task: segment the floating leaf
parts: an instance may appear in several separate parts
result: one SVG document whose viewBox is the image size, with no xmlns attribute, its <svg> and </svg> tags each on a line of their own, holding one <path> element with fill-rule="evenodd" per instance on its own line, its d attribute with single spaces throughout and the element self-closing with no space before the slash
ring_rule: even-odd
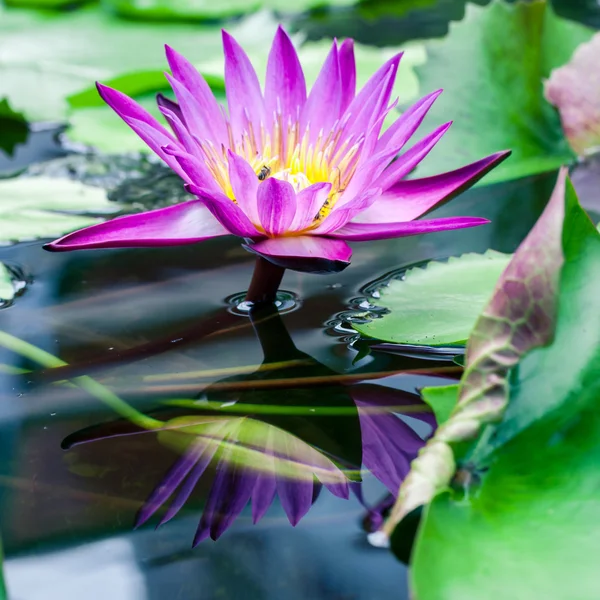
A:
<svg viewBox="0 0 600 600">
<path fill-rule="evenodd" d="M 502 149 L 512 149 L 511 158 L 491 172 L 483 181 L 487 184 L 552 170 L 574 158 L 564 137 L 556 110 L 544 99 L 542 80 L 550 75 L 550 70 L 567 62 L 577 46 L 591 38 L 593 31 L 578 24 L 557 17 L 546 0 L 508 4 L 502 0 L 496 0 L 485 8 L 467 3 L 465 19 L 451 24 L 448 37 L 427 43 L 427 62 L 417 70 L 422 91 L 430 91 L 440 87 L 445 90 L 430 112 L 429 122 L 439 124 L 452 115 L 454 124 L 417 172 L 417 176 L 426 176 L 455 168 Z"/>
<path fill-rule="evenodd" d="M 378 304 L 389 309 L 390 313 L 365 324 L 355 324 L 354 328 L 364 335 L 389 342 L 435 346 L 464 343 L 471 332 L 478 316 L 491 296 L 498 279 L 510 260 L 511 256 L 490 250 L 484 254 L 466 254 L 457 258 L 453 257 L 446 262 L 430 262 L 423 268 L 414 268 L 407 271 L 404 279 L 390 282 L 389 287 L 381 289 L 382 297 Z"/>
<path fill-rule="evenodd" d="M 545 94 L 548 101 L 558 108 L 565 133 L 572 148 L 579 155 L 589 154 L 600 150 L 600 76 L 597 66 L 597 60 L 600 53 L 600 34 L 596 34 L 590 41 L 581 45 L 576 51 L 571 61 L 566 65 L 552 71 L 550 78 L 545 84 Z"/>
<path fill-rule="evenodd" d="M 98 216 L 114 213 L 119 210 L 119 206 L 108 201 L 104 190 L 96 187 L 87 186 L 78 182 L 44 177 L 30 178 L 19 178 L 0 180 L 0 242 L 10 242 L 38 238 L 55 237 L 76 229 L 102 221 Z"/>
<path fill-rule="evenodd" d="M 477 461 L 462 478 L 471 473 L 468 493 L 444 490 L 426 509 L 413 555 L 412 575 L 415 594 L 421 600 L 437 600 L 442 588 L 445 600 L 476 600 L 495 597 L 518 598 L 546 597 L 553 600 L 592 599 L 597 597 L 598 579 L 596 557 L 600 547 L 600 470 L 600 414 L 597 407 L 600 394 L 600 315 L 596 307 L 600 284 L 597 274 L 600 263 L 600 236 L 567 189 L 567 207 L 563 243 L 565 263 L 561 273 L 559 309 L 554 344 L 531 353 L 522 361 L 504 420 L 489 437 L 497 442 L 483 464 Z M 455 551 L 460 539 L 460 552 Z M 482 473 L 481 466 L 490 467 Z"/>
</svg>

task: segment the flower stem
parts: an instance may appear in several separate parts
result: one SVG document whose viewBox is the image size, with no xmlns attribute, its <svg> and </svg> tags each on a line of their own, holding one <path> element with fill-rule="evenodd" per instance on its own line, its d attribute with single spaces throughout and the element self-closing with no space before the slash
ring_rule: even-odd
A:
<svg viewBox="0 0 600 600">
<path fill-rule="evenodd" d="M 275 302 L 277 292 L 285 271 L 285 268 L 276 265 L 259 256 L 256 260 L 255 268 L 249 288 L 246 295 L 246 301 L 251 302 L 256 305 L 261 304 L 271 304 Z"/>
<path fill-rule="evenodd" d="M 144 429 L 152 430 L 164 427 L 164 423 L 141 413 L 122 400 L 110 390 L 95 380 L 87 376 L 80 376 L 72 379 L 78 386 L 107 405 L 118 414 Z M 47 352 L 27 342 L 0 330 L 0 345 L 11 351 L 24 357 L 46 368 L 64 367 L 67 363 Z"/>
</svg>

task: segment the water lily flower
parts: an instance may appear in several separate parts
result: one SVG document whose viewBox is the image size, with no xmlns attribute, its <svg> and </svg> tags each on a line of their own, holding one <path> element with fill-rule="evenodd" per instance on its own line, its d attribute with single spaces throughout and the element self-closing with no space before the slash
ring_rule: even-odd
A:
<svg viewBox="0 0 600 600">
<path fill-rule="evenodd" d="M 451 172 L 421 179 L 405 179 L 442 137 L 452 123 L 445 123 L 405 150 L 407 145 L 441 90 L 428 94 L 403 113 L 385 132 L 382 128 L 385 118 L 396 106 L 391 97 L 401 53 L 388 60 L 356 94 L 356 70 L 352 39 L 334 43 L 311 90 L 307 92 L 304 75 L 296 52 L 288 35 L 279 27 L 269 54 L 264 91 L 246 53 L 228 33 L 223 32 L 228 112 L 219 105 L 205 80 L 185 58 L 168 46 L 166 52 L 171 74 L 166 74 L 178 102 L 159 96 L 158 107 L 173 131 L 169 131 L 132 99 L 115 90 L 98 83 L 99 94 L 163 161 L 183 179 L 187 190 L 197 198 L 169 207 L 117 218 L 70 234 L 47 245 L 50 250 L 61 251 L 90 248 L 113 248 L 188 244 L 230 234 L 244 239 L 245 248 L 279 267 L 311 272 L 336 272 L 348 266 L 352 251 L 346 242 L 385 239 L 482 225 L 487 220 L 474 217 L 419 219 L 425 214 L 469 187 L 510 154 L 503 151 Z"/>
</svg>

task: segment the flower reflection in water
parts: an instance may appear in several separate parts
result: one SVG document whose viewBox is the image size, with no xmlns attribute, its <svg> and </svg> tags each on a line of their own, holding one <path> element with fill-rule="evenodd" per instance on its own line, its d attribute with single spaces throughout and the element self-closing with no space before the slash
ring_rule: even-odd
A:
<svg viewBox="0 0 600 600">
<path fill-rule="evenodd" d="M 336 497 L 347 499 L 351 490 L 369 511 L 370 530 L 381 520 L 380 510 L 371 508 L 365 503 L 362 492 L 361 466 L 382 482 L 392 495 L 396 494 L 412 460 L 423 444 L 423 439 L 395 413 L 405 413 L 435 427 L 433 416 L 417 395 L 380 385 L 362 383 L 347 385 L 340 384 L 340 375 L 296 348 L 275 308 L 262 308 L 259 315 L 252 315 L 253 325 L 264 354 L 264 363 L 253 374 L 231 377 L 211 384 L 195 400 L 172 402 L 168 408 L 183 411 L 178 417 L 169 419 L 158 433 L 158 441 L 181 455 L 140 509 L 135 525 L 140 526 L 161 510 L 165 511 L 160 520 L 161 525 L 172 519 L 190 498 L 201 480 L 211 483 L 193 545 L 209 537 L 216 540 L 226 531 L 250 502 L 254 524 L 260 520 L 277 497 L 291 524 L 296 525 L 309 510 L 324 487 Z M 70 445 L 116 435 L 114 424 L 109 431 L 96 428 L 70 436 Z M 122 424 L 116 425 L 117 435 L 127 433 Z M 129 426 L 130 434 L 140 430 Z M 275 362 L 284 368 L 274 369 Z"/>
</svg>

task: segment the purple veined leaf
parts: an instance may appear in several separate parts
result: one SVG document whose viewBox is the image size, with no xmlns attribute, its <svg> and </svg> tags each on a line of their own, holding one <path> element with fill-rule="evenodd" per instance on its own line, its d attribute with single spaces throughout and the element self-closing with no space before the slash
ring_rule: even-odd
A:
<svg viewBox="0 0 600 600">
<path fill-rule="evenodd" d="M 402 518 L 417 507 L 428 503 L 437 493 L 448 485 L 456 469 L 455 456 L 451 444 L 475 439 L 485 424 L 496 422 L 502 418 L 508 402 L 508 375 L 510 370 L 526 352 L 549 343 L 553 337 L 556 318 L 559 274 L 563 263 L 562 233 L 564 217 L 567 168 L 562 168 L 549 203 L 540 218 L 518 249 L 497 283 L 490 301 L 478 319 L 467 344 L 465 371 L 458 390 L 458 401 L 448 420 L 440 426 L 411 466 L 411 470 L 400 489 L 400 494 L 384 530 L 389 534 Z"/>
</svg>

